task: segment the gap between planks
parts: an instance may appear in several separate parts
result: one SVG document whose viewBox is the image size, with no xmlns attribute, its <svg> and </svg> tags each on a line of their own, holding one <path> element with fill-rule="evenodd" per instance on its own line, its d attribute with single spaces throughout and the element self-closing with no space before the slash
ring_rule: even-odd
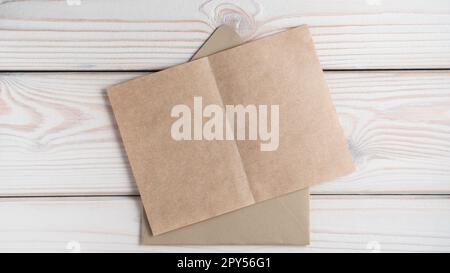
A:
<svg viewBox="0 0 450 273">
<path fill-rule="evenodd" d="M 140 198 L 140 194 L 104 194 L 100 195 L 98 194 L 88 195 L 90 194 L 82 195 L 74 195 L 69 194 L 65 195 L 22 195 L 0 196 L 0 200 L 4 199 L 7 200 L 34 199 L 32 200 L 47 199 L 62 199 L 95 198 Z M 360 197 L 365 198 L 373 197 L 375 198 L 392 197 L 396 197 L 400 199 L 405 198 L 411 197 L 418 198 L 428 198 L 432 197 L 439 198 L 450 198 L 450 194 L 443 193 L 441 194 L 377 194 L 367 194 L 363 193 L 357 194 L 350 194 L 342 193 L 344 194 L 334 193 L 326 193 L 324 194 L 310 193 L 310 197 L 326 197 L 343 197 L 356 198 Z"/>
<path fill-rule="evenodd" d="M 164 69 L 160 70 L 131 69 L 119 70 L 0 70 L 0 74 L 5 73 L 23 74 L 32 73 L 44 73 L 42 74 L 51 73 L 105 73 L 154 73 L 165 70 Z M 450 67 L 432 68 L 422 67 L 424 68 L 390 68 L 382 69 L 384 68 L 364 69 L 323 69 L 324 72 L 404 72 L 415 72 L 437 71 L 450 71 Z"/>
</svg>

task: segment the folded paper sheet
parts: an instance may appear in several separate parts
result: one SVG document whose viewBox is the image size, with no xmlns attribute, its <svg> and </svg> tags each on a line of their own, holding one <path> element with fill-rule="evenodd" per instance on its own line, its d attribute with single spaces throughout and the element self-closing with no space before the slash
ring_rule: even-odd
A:
<svg viewBox="0 0 450 273">
<path fill-rule="evenodd" d="M 272 245 L 276 244 L 305 245 L 309 243 L 309 188 L 269 200 L 198 223 L 165 233 L 154 237 L 144 212 L 141 223 L 141 243 L 151 245 L 187 244 L 192 245 L 206 245 L 231 244 Z M 239 45 L 243 42 L 237 33 L 230 27 L 225 24 L 217 28 L 192 59 L 193 60 Z"/>
<path fill-rule="evenodd" d="M 214 217 L 259 202 L 305 188 L 316 183 L 347 174 L 353 170 L 352 160 L 320 67 L 307 26 L 303 26 L 252 42 L 188 63 L 111 87 L 108 93 L 119 128 L 153 233 L 157 235 Z M 258 140 L 236 140 L 239 126 L 231 125 L 227 115 L 224 131 L 232 127 L 232 140 L 205 140 L 206 136 L 202 132 L 202 126 L 211 121 L 203 110 L 203 106 L 215 105 L 225 110 L 228 106 L 251 105 L 270 107 L 276 105 L 279 110 L 279 119 L 269 114 L 269 127 L 279 124 L 276 149 L 263 149 L 267 143 L 267 139 L 262 140 L 261 131 Z M 181 105 L 183 109 L 192 109 L 192 140 L 181 140 L 173 135 L 173 124 L 178 120 L 171 115 L 176 105 Z M 184 115 L 178 121 L 191 124 L 191 116 Z M 244 127 L 251 127 L 250 115 Z M 264 126 L 259 115 L 258 126 Z M 183 127 L 183 138 L 186 132 Z"/>
</svg>

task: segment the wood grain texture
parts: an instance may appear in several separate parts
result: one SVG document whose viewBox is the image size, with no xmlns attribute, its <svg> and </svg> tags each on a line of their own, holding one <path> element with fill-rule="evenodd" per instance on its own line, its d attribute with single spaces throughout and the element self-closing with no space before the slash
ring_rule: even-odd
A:
<svg viewBox="0 0 450 273">
<path fill-rule="evenodd" d="M 416 1 L 354 0 L 340 1 L 291 0 L 283 1 L 261 0 L 178 0 L 168 1 L 150 0 L 128 1 L 124 0 L 108 1 L 93 0 L 33 1 L 0 0 L 0 70 L 128 70 L 133 69 L 150 70 L 159 69 L 187 61 L 217 26 L 225 23 L 233 26 L 247 39 L 253 39 L 294 26 L 305 23 L 310 25 L 321 63 L 325 69 L 398 68 L 450 68 L 450 2 L 446 0 Z"/>
<path fill-rule="evenodd" d="M 140 201 L 138 198 L 126 197 L 56 198 L 0 199 L 0 217 L 2 221 L 0 228 L 0 252 L 19 252 L 23 251 L 40 252 L 69 252 L 78 250 L 82 252 L 174 252 L 228 251 L 277 252 L 368 252 L 379 251 L 383 252 L 414 251 L 441 252 L 450 250 L 450 198 L 431 196 L 423 197 L 385 197 L 313 196 L 311 203 L 311 244 L 307 247 L 278 246 L 139 246 Z"/>
<path fill-rule="evenodd" d="M 93 195 L 138 194 L 114 122 L 105 92 L 107 86 L 142 75 L 135 73 L 43 73 L 7 74 L 0 74 L 0 196 L 57 195 Z M 433 194 L 450 193 L 450 72 L 326 72 L 327 81 L 358 170 L 352 175 L 313 188 L 312 193 L 376 193 L 387 194 L 396 193 Z"/>
</svg>

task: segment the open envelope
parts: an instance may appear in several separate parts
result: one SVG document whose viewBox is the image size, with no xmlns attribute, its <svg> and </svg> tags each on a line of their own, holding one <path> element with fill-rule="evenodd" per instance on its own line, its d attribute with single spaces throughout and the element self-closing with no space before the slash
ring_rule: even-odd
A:
<svg viewBox="0 0 450 273">
<path fill-rule="evenodd" d="M 307 27 L 302 26 L 254 41 L 196 60 L 114 86 L 108 89 L 108 94 L 152 230 L 154 235 L 158 235 L 216 217 L 245 207 L 288 194 L 354 171 L 352 159 L 335 110 Z M 243 104 L 248 111 L 248 120 L 237 118 L 237 128 L 233 116 Z M 251 124 L 259 126 L 258 132 Z M 226 130 L 226 139 L 222 138 Z"/>
<path fill-rule="evenodd" d="M 193 245 L 242 244 L 258 245 L 265 244 L 269 245 L 278 244 L 305 245 L 309 243 L 309 189 L 304 189 L 291 194 L 270 200 L 232 212 L 192 225 L 156 236 L 152 235 L 149 223 L 144 212 L 142 217 L 141 234 L 141 243 L 150 245 L 187 244 Z M 217 29 L 194 56 L 192 60 L 213 54 L 222 50 L 236 46 L 243 42 L 231 27 L 224 25 Z"/>
</svg>

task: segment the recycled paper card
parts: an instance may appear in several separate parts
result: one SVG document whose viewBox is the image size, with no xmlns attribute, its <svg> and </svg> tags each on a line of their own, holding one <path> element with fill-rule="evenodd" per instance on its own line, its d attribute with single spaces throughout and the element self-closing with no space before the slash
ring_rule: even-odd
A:
<svg viewBox="0 0 450 273">
<path fill-rule="evenodd" d="M 174 244 L 205 245 L 231 244 L 272 245 L 276 244 L 305 245 L 309 243 L 309 191 L 308 188 L 299 191 L 250 206 L 202 222 L 165 233 L 154 237 L 144 212 L 141 224 L 141 243 L 151 245 L 169 245 Z M 239 45 L 243 42 L 237 33 L 229 26 L 223 25 L 215 30 L 211 36 L 194 56 L 193 60 Z"/>
<path fill-rule="evenodd" d="M 208 219 L 240 208 L 302 189 L 314 184 L 347 174 L 353 170 L 352 160 L 323 76 L 307 26 L 302 26 L 223 51 L 201 59 L 177 66 L 118 85 L 107 90 L 130 163 L 143 201 L 144 207 L 154 235 L 160 234 Z"/>
</svg>

